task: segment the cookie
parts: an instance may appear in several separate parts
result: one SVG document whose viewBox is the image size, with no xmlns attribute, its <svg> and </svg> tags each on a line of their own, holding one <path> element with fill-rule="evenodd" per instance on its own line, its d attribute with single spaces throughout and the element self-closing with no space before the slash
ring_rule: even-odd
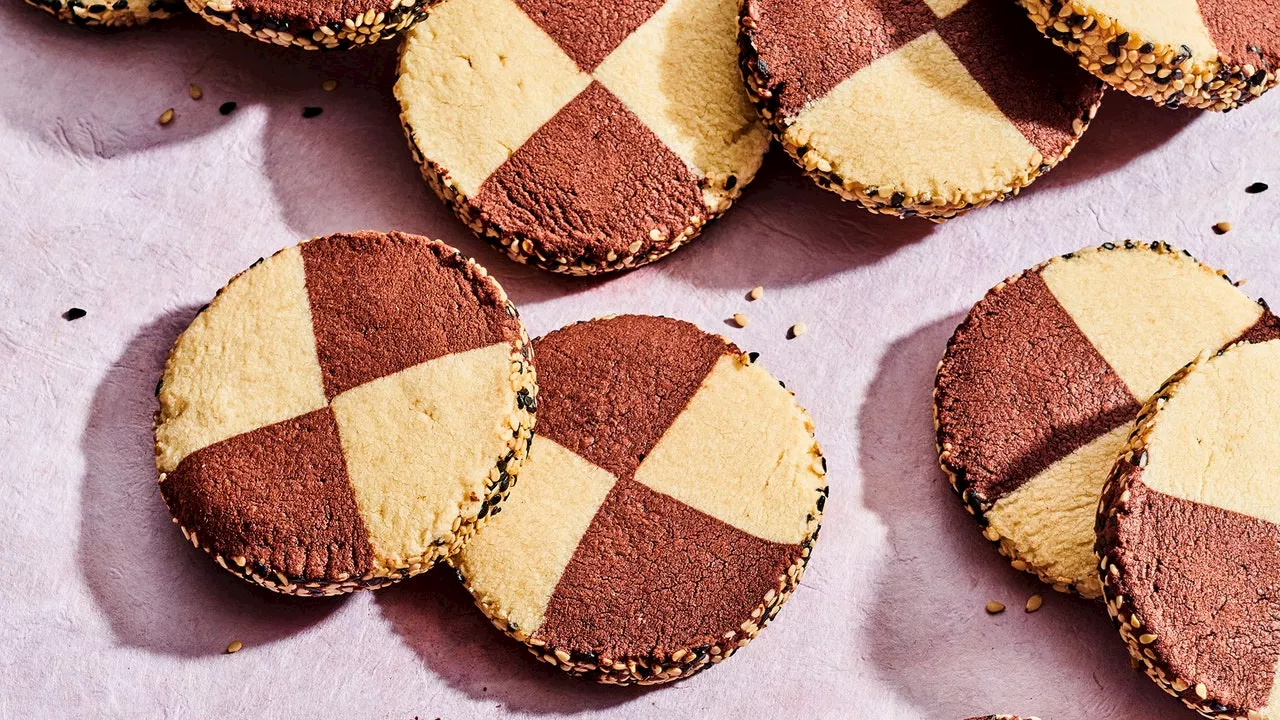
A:
<svg viewBox="0 0 1280 720">
<path fill-rule="evenodd" d="M 235 277 L 195 319 L 174 344 L 157 390 L 156 453 L 162 494 L 185 537 L 234 574 L 278 592 L 301 595 L 329 595 L 388 584 L 423 571 L 458 548 L 505 497 L 527 453 L 536 407 L 536 383 L 524 327 L 500 286 L 483 269 L 443 243 L 401 233 L 360 232 L 323 237 L 283 250 Z"/>
<path fill-rule="evenodd" d="M 1280 374 L 1280 340 L 1238 345 L 1216 353 L 1206 353 L 1168 381 L 1143 408 L 1134 434 L 1108 480 L 1098 515 L 1098 548 L 1108 609 L 1130 651 L 1160 686 L 1206 717 L 1251 719 L 1280 717 L 1280 682 L 1276 682 L 1280 652 L 1280 558 L 1280 432 L 1272 420 L 1280 414 L 1280 395 L 1274 387 Z"/>
<path fill-rule="evenodd" d="M 535 341 L 541 383 L 538 435 L 516 494 L 451 562 L 491 621 L 542 659 L 574 674 L 616 684 L 656 684 L 685 677 L 732 655 L 770 622 L 798 584 L 816 538 L 826 497 L 825 464 L 813 436 L 813 424 L 788 391 L 730 342 L 682 321 L 648 316 L 619 316 L 572 325 Z"/>
<path fill-rule="evenodd" d="M 91 26 L 124 27 L 140 25 L 155 19 L 165 19 L 185 9 L 182 0 L 115 0 L 111 2 L 100 2 L 93 0 L 87 3 L 82 0 L 25 0 L 28 4 L 46 11 L 63 21 L 78 25 Z"/>
<path fill-rule="evenodd" d="M 1230 110 L 1254 99 L 1277 83 L 1277 68 L 1280 64 L 1280 6 L 1266 0 L 1172 0 L 1164 4 L 1145 0 L 1019 0 L 1045 35 L 1076 57 L 1081 66 L 1116 88 L 1166 106 Z"/>
<path fill-rule="evenodd" d="M 1142 403 L 1174 372 L 1202 351 L 1238 340 L 1280 337 L 1280 321 L 1261 303 L 1249 299 L 1225 275 L 1164 244 L 1126 243 L 1061 256 L 1000 283 L 974 306 L 949 342 L 937 374 L 934 396 L 938 446 L 942 467 L 989 539 L 1021 570 L 1032 571 L 1061 591 L 1074 590 L 1091 599 L 1101 593 L 1094 555 L 1094 519 L 1102 485 L 1121 451 Z"/>
<path fill-rule="evenodd" d="M 942 220 L 1011 196 L 1066 157 L 1088 125 L 1101 99 L 1102 85 L 1037 36 L 1023 12 L 1004 0 L 900 0 L 889 4 L 875 0 L 743 0 L 740 22 L 741 65 L 753 99 L 766 123 L 790 155 L 820 185 L 877 213 Z"/>
<path fill-rule="evenodd" d="M 634 267 L 659 259 L 694 239 L 707 223 L 727 210 L 755 176 L 770 141 L 747 97 L 736 66 L 736 0 L 446 0 L 405 41 L 395 90 L 406 135 L 427 182 L 470 229 L 513 259 L 557 272 L 586 275 Z"/>
<path fill-rule="evenodd" d="M 310 50 L 327 49 L 346 49 L 367 45 L 394 37 L 410 26 L 426 17 L 432 0 L 185 0 L 188 7 L 212 24 L 248 35 L 262 41 L 282 46 L 292 46 Z"/>
</svg>

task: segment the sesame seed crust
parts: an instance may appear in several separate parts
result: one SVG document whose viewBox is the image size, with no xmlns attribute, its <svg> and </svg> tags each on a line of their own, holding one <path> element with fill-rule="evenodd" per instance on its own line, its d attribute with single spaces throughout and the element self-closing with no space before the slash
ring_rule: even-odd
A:
<svg viewBox="0 0 1280 720">
<path fill-rule="evenodd" d="M 152 20 L 168 18 L 185 10 L 182 0 L 91 0 L 87 3 L 83 0 L 24 0 L 30 5 L 48 12 L 64 22 L 87 27 L 129 27 L 141 25 Z"/>
<path fill-rule="evenodd" d="M 967 316 L 947 344 L 943 360 L 939 362 L 934 389 L 934 421 L 940 465 L 965 508 L 978 522 L 985 538 L 992 543 L 1000 554 L 1009 559 L 1015 569 L 1035 574 L 1040 580 L 1060 592 L 1078 594 L 1088 599 L 1095 599 L 1103 595 L 1103 587 L 1097 580 L 1084 582 L 1055 574 L 1047 568 L 1034 563 L 1021 552 L 1013 539 L 1002 535 L 989 521 L 987 514 L 995 504 L 996 500 L 976 490 L 967 479 L 966 468 L 956 460 L 956 444 L 961 442 L 955 428 L 945 426 L 940 417 L 943 371 L 957 338 L 961 336 L 972 320 L 972 316 Z M 1099 247 L 1055 257 L 1001 281 L 985 295 L 990 298 L 1024 277 L 1040 273 L 1052 264 L 1070 261 L 1087 253 L 1137 251 L 1185 256 L 1232 285 L 1237 285 L 1224 272 L 1199 262 L 1186 251 L 1177 249 L 1164 242 L 1149 243 L 1127 240 L 1120 244 L 1106 243 Z"/>
<path fill-rule="evenodd" d="M 490 471 L 486 480 L 483 500 L 476 510 L 454 518 L 450 532 L 435 540 L 431 550 L 390 567 L 376 568 L 363 576 L 334 579 L 290 573 L 261 562 L 248 563 L 244 558 L 223 552 L 208 541 L 202 543 L 196 532 L 189 531 L 176 517 L 172 518 L 186 539 L 196 547 L 202 549 L 221 567 L 249 582 L 279 593 L 308 597 L 333 596 L 364 589 L 377 589 L 427 571 L 438 562 L 457 553 L 490 516 L 500 512 L 500 506 L 514 485 L 531 446 L 536 415 L 538 389 L 533 357 L 533 346 L 522 323 L 519 336 L 510 356 L 511 379 L 515 402 L 502 427 L 508 451 Z M 509 315 L 518 319 L 518 311 L 507 297 L 504 289 L 491 279 L 483 267 L 454 249 L 455 258 L 465 262 L 464 272 L 472 281 L 493 284 Z M 238 278 L 259 264 L 260 260 L 233 278 L 215 293 L 216 297 Z M 178 345 L 176 341 L 166 363 L 166 378 Z M 159 427 L 161 413 L 158 409 L 153 417 L 153 427 Z M 168 474 L 160 471 L 157 483 L 163 484 Z M 161 449 L 157 442 L 156 451 L 158 460 Z M 155 389 L 158 397 L 161 384 Z"/>
<path fill-rule="evenodd" d="M 184 0 L 190 9 L 212 24 L 253 37 L 261 41 L 287 47 L 291 46 L 309 50 L 349 49 L 368 45 L 393 37 L 426 17 L 435 0 L 395 0 L 388 11 L 369 10 L 353 17 L 316 26 L 286 18 L 271 17 L 234 9 L 231 0 Z"/>
<path fill-rule="evenodd" d="M 1187 107 L 1223 111 L 1234 109 L 1260 96 L 1280 81 L 1274 62 L 1261 61 L 1263 65 L 1223 63 L 1219 57 L 1199 58 L 1185 45 L 1176 48 L 1166 44 L 1145 41 L 1113 18 L 1099 13 L 1083 0 L 1019 0 L 1039 29 L 1054 42 L 1074 56 L 1082 67 L 1115 88 L 1170 108 Z"/>
<path fill-rule="evenodd" d="M 1056 158 L 1038 154 L 1040 161 L 1029 166 L 1003 186 L 987 188 L 978 192 L 968 192 L 949 200 L 927 193 L 910 193 L 890 187 L 870 186 L 841 176 L 833 170 L 833 162 L 808 144 L 808 138 L 790 129 L 796 118 L 781 114 L 779 96 L 783 87 L 769 72 L 758 51 L 755 36 L 759 26 L 760 10 L 757 0 L 739 0 L 739 63 L 751 99 L 766 126 L 790 156 L 815 183 L 847 200 L 856 202 L 871 212 L 904 218 L 919 217 L 940 223 L 972 210 L 1014 197 L 1025 187 L 1068 156 L 1096 114 L 1102 95 L 1100 89 L 1093 101 L 1072 124 L 1073 139 Z"/>
</svg>

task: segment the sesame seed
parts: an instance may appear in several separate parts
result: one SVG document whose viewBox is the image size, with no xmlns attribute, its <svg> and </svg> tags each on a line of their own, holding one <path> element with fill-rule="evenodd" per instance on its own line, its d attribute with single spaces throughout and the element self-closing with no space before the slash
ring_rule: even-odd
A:
<svg viewBox="0 0 1280 720">
<path fill-rule="evenodd" d="M 88 314 L 83 308 L 73 307 L 64 312 L 62 315 L 63 320 L 72 321 L 77 320 L 86 316 Z"/>
<path fill-rule="evenodd" d="M 202 99 L 203 95 L 202 89 L 195 83 L 191 83 L 189 86 L 189 94 L 192 100 L 198 100 Z"/>
<path fill-rule="evenodd" d="M 1266 191 L 1270 188 L 1266 183 L 1260 182 L 1254 182 L 1246 187 L 1245 192 L 1251 194 L 1258 194 Z"/>
<path fill-rule="evenodd" d="M 792 339 L 797 338 L 803 335 L 807 332 L 807 326 L 803 323 L 796 323 L 789 329 L 789 337 Z"/>
<path fill-rule="evenodd" d="M 744 328 L 748 326 L 749 322 L 749 317 L 742 313 L 735 313 L 732 318 L 733 323 L 740 328 Z"/>
<path fill-rule="evenodd" d="M 1214 232 L 1219 235 L 1227 234 L 1232 228 L 1232 223 L 1224 221 L 1211 226 Z"/>
<path fill-rule="evenodd" d="M 162 126 L 167 126 L 175 119 L 175 111 L 172 107 L 162 112 L 158 119 L 158 123 Z"/>
<path fill-rule="evenodd" d="M 243 643 L 239 640 L 233 640 L 226 648 L 226 654 L 233 654 L 239 652 L 243 647 Z"/>
<path fill-rule="evenodd" d="M 1006 606 L 1001 603 L 996 601 L 990 601 L 985 605 L 985 610 L 988 614 L 993 615 L 1004 612 Z"/>
<path fill-rule="evenodd" d="M 219 106 L 219 113 L 224 116 L 229 115 L 237 109 L 237 103 L 233 101 L 227 101 Z"/>
<path fill-rule="evenodd" d="M 311 106 L 303 107 L 302 117 L 309 119 L 317 117 L 323 113 L 323 108 Z"/>
<path fill-rule="evenodd" d="M 764 288 L 761 286 L 756 286 L 748 293 L 748 298 L 753 301 L 758 300 L 762 298 L 764 293 Z"/>
<path fill-rule="evenodd" d="M 1149 633 L 1139 635 L 1139 643 L 1144 645 L 1148 645 L 1154 643 L 1157 639 L 1157 635 Z"/>
<path fill-rule="evenodd" d="M 1025 607 L 1025 613 L 1034 613 L 1042 607 L 1043 603 L 1043 596 L 1040 594 L 1033 594 L 1027 601 Z"/>
<path fill-rule="evenodd" d="M 329 79 L 322 82 L 321 89 L 326 92 L 332 92 L 337 88 L 338 84 L 337 80 Z"/>
<path fill-rule="evenodd" d="M 1198 697 L 1202 699 L 1207 699 L 1207 687 L 1202 683 L 1198 683 L 1195 687 L 1195 693 Z"/>
</svg>

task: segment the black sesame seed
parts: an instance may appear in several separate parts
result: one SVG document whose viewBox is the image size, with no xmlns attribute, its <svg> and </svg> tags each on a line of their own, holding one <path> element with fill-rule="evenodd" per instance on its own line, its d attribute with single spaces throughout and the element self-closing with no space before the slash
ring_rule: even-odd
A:
<svg viewBox="0 0 1280 720">
<path fill-rule="evenodd" d="M 725 183 L 725 190 L 732 190 L 737 184 L 738 178 L 734 175 L 729 175 Z"/>
<path fill-rule="evenodd" d="M 1154 46 L 1151 42 L 1147 42 L 1142 45 L 1139 49 L 1139 53 L 1144 54 L 1152 53 L 1154 50 Z"/>
<path fill-rule="evenodd" d="M 1116 250 L 1116 245 L 1111 242 L 1107 242 L 1102 245 L 1103 249 L 1112 250 Z"/>
<path fill-rule="evenodd" d="M 237 109 L 237 103 L 233 101 L 229 101 L 219 105 L 219 113 L 224 116 L 229 115 Z"/>
<path fill-rule="evenodd" d="M 95 4 L 89 6 L 88 10 L 92 13 L 101 13 L 106 12 L 107 6 L 102 4 Z"/>
<path fill-rule="evenodd" d="M 317 117 L 323 113 L 323 108 L 319 107 L 309 106 L 303 108 L 302 117 L 308 119 Z"/>
<path fill-rule="evenodd" d="M 125 10 L 128 6 L 128 0 L 119 0 L 111 6 L 115 10 Z"/>
<path fill-rule="evenodd" d="M 155 389 L 155 395 L 157 398 L 162 389 L 163 383 L 163 377 L 157 381 Z"/>
<path fill-rule="evenodd" d="M 753 364 L 757 361 L 760 356 L 760 352 L 751 352 L 747 354 L 749 359 Z"/>
<path fill-rule="evenodd" d="M 87 313 L 83 308 L 73 307 L 62 313 L 63 320 L 72 321 L 85 317 Z"/>
<path fill-rule="evenodd" d="M 1270 188 L 1266 183 L 1260 182 L 1255 182 L 1246 187 L 1245 192 L 1251 194 L 1256 194 L 1264 192 Z"/>
</svg>

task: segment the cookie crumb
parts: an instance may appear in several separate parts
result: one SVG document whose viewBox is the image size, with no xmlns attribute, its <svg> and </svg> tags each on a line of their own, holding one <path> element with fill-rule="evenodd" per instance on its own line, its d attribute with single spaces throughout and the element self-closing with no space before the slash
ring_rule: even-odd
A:
<svg viewBox="0 0 1280 720">
<path fill-rule="evenodd" d="M 61 314 L 64 320 L 71 321 L 77 320 L 86 316 L 88 311 L 78 307 L 72 307 Z"/>
<path fill-rule="evenodd" d="M 303 107 L 302 116 L 304 118 L 309 119 L 317 117 L 323 113 L 323 108 L 312 106 Z"/>
<path fill-rule="evenodd" d="M 230 643 L 229 643 L 225 650 L 226 654 L 233 654 L 239 652 L 243 647 L 243 643 L 238 640 L 234 640 Z"/>
<path fill-rule="evenodd" d="M 764 293 L 764 288 L 758 285 L 751 290 L 748 295 L 749 300 L 754 301 L 758 300 L 762 298 Z"/>
<path fill-rule="evenodd" d="M 335 90 L 338 86 L 338 82 L 334 79 L 327 79 L 321 84 L 321 89 L 326 92 L 331 92 Z"/>
<path fill-rule="evenodd" d="M 1211 226 L 1214 232 L 1219 235 L 1227 234 L 1232 228 L 1232 223 L 1224 221 Z"/>
<path fill-rule="evenodd" d="M 996 601 L 989 601 L 984 608 L 986 612 L 991 615 L 995 615 L 1004 612 L 1005 608 L 1005 605 Z"/>
<path fill-rule="evenodd" d="M 192 100 L 200 100 L 203 96 L 203 90 L 196 84 L 192 82 L 189 86 L 189 95 Z"/>
<path fill-rule="evenodd" d="M 162 126 L 167 126 L 175 119 L 175 111 L 173 108 L 169 108 L 162 112 L 158 119 L 158 123 Z"/>
<path fill-rule="evenodd" d="M 1251 194 L 1258 194 L 1266 191 L 1270 188 L 1266 183 L 1260 182 L 1255 182 L 1246 187 L 1245 192 Z"/>
<path fill-rule="evenodd" d="M 237 103 L 233 101 L 227 101 L 219 106 L 219 113 L 224 116 L 229 115 L 237 109 Z"/>
<path fill-rule="evenodd" d="M 801 322 L 793 325 L 789 330 L 788 335 L 789 339 L 794 339 L 803 335 L 807 332 L 807 328 L 805 324 Z"/>
<path fill-rule="evenodd" d="M 1025 607 L 1025 613 L 1034 613 L 1042 607 L 1043 603 L 1043 596 L 1040 594 L 1033 594 L 1027 601 Z"/>
<path fill-rule="evenodd" d="M 750 319 L 746 314 L 740 313 L 736 313 L 732 316 L 732 320 L 735 325 L 740 328 L 745 328 L 748 326 Z"/>
</svg>

